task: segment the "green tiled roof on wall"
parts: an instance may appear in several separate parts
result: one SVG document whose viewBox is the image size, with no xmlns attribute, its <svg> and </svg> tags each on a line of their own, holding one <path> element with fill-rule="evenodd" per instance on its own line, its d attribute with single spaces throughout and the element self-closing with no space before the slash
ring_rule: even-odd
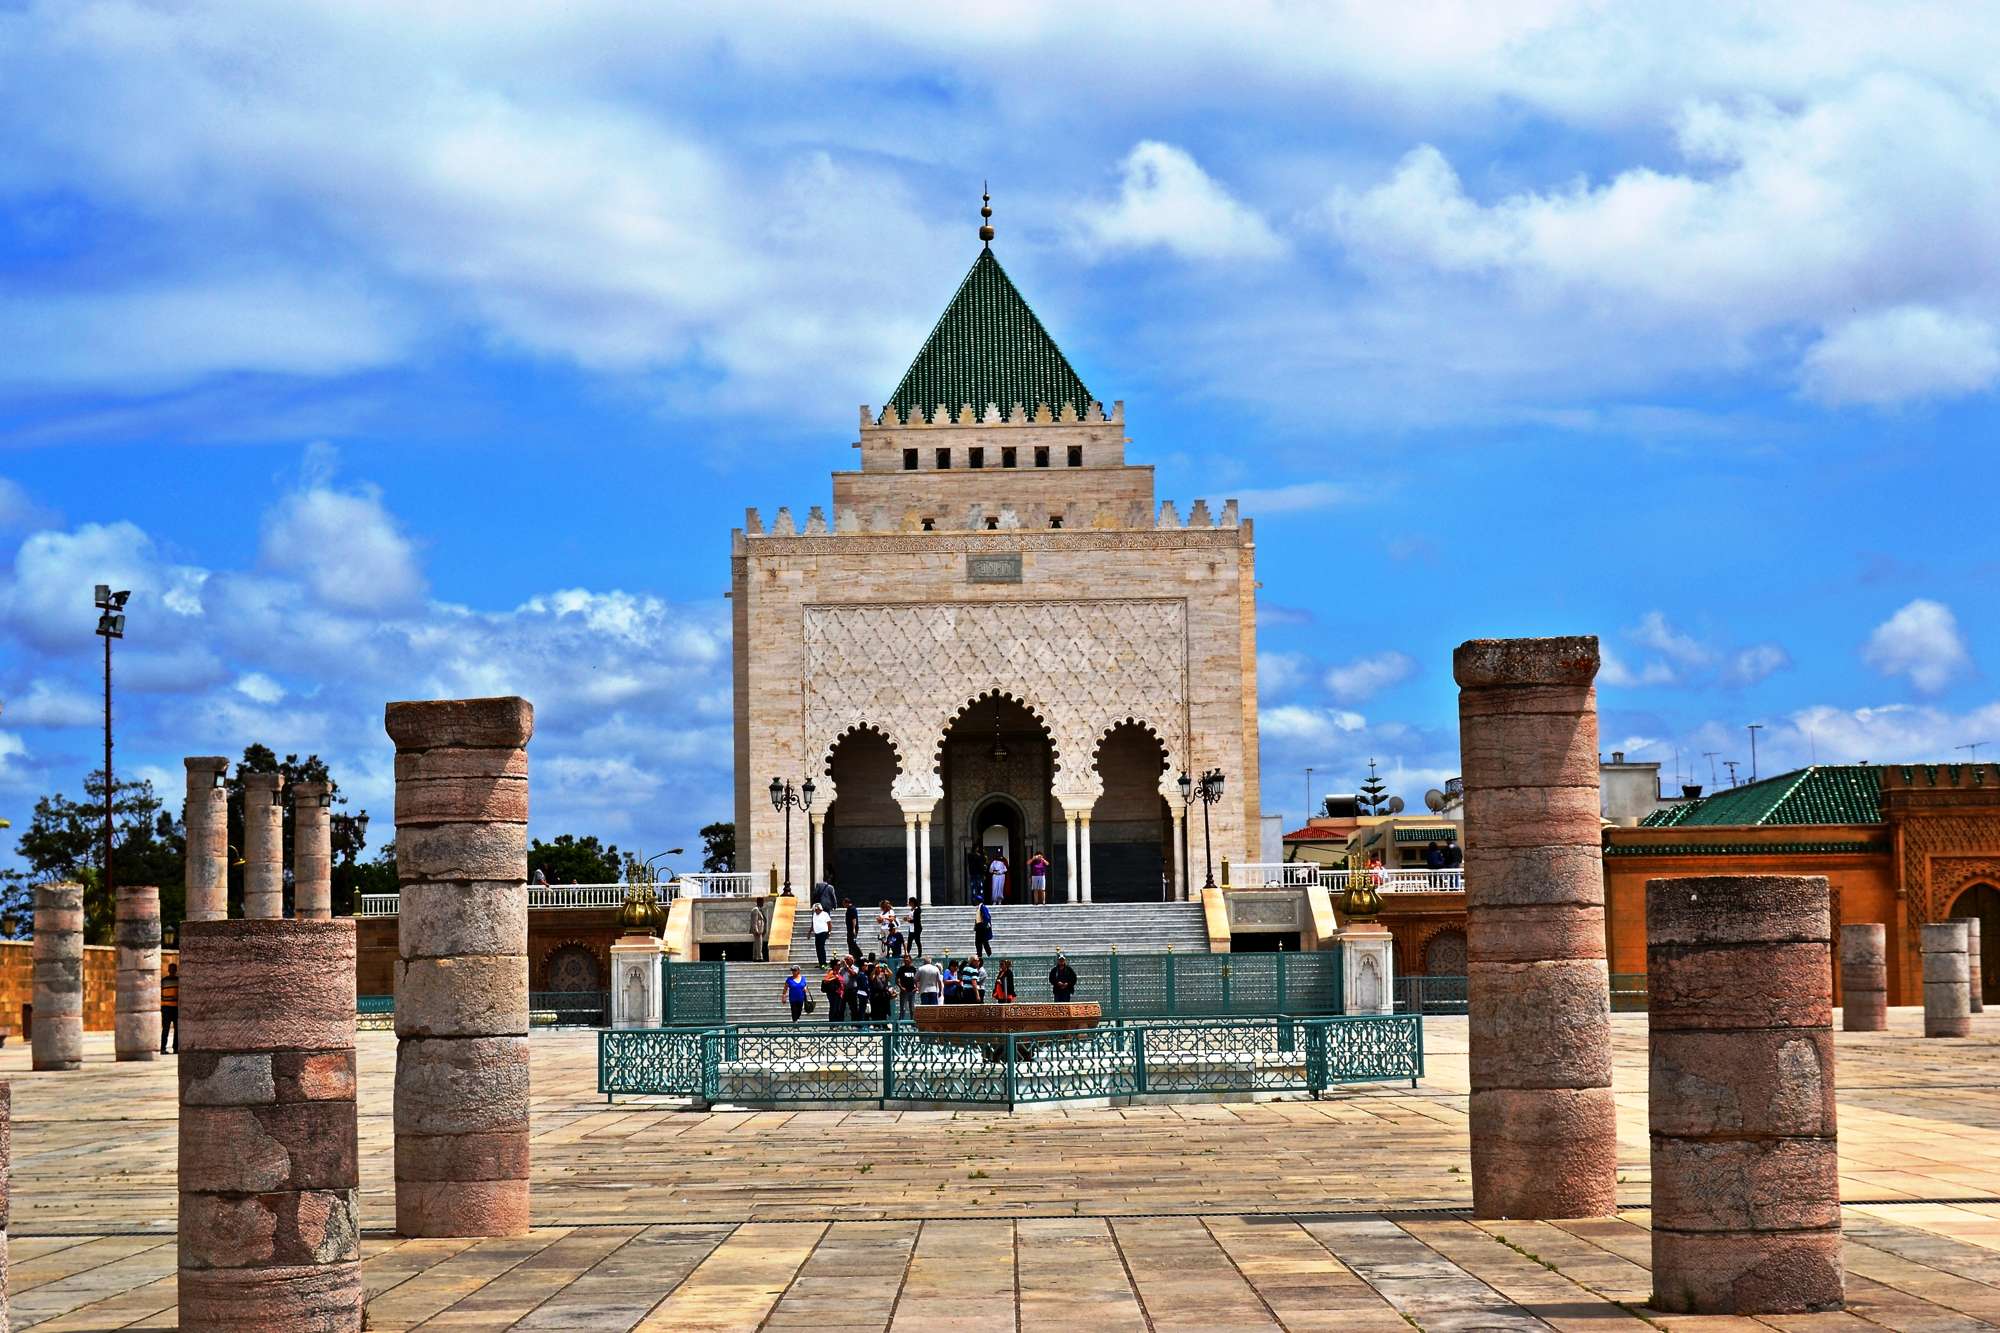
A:
<svg viewBox="0 0 2000 1333">
<path fill-rule="evenodd" d="M 990 250 L 983 248 L 889 401 L 906 420 L 915 411 L 928 419 L 941 403 L 954 417 L 968 403 L 978 412 L 993 403 L 1009 418 L 1017 402 L 1030 412 L 1045 404 L 1056 416 L 1069 404 L 1080 417 L 1094 398 Z"/>
<path fill-rule="evenodd" d="M 1816 765 L 1718 792 L 1691 802 L 1654 813 L 1642 821 L 1641 827 L 1720 825 L 1800 825 L 1881 823 L 1880 781 L 1875 767 L 1863 765 Z"/>
</svg>

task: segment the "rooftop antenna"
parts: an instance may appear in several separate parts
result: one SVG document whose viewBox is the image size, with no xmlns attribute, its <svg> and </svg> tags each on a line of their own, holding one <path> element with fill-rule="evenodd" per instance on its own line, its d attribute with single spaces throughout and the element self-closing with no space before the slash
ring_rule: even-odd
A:
<svg viewBox="0 0 2000 1333">
<path fill-rule="evenodd" d="M 1974 742 L 1953 747 L 1956 749 L 1969 752 L 1969 761 L 1975 764 L 1977 763 L 1977 750 L 1990 742 Z"/>
<path fill-rule="evenodd" d="M 1747 724 L 1746 728 L 1749 732 L 1752 752 L 1751 769 L 1752 767 L 1751 781 L 1756 782 L 1758 775 L 1756 751 L 1757 742 L 1756 732 L 1764 728 L 1765 724 Z"/>
<path fill-rule="evenodd" d="M 989 248 L 996 233 L 990 221 L 993 211 L 990 206 L 989 182 L 982 181 L 982 206 L 980 212 L 983 220 L 978 232 L 983 244 Z"/>
<path fill-rule="evenodd" d="M 1703 756 L 1709 759 L 1711 767 L 1711 786 L 1715 786 L 1719 785 L 1719 779 L 1716 772 L 1715 760 L 1719 752 L 1710 751 L 1706 752 L 1702 752 Z"/>
<path fill-rule="evenodd" d="M 1737 777 L 1737 770 L 1739 765 L 1739 761 L 1730 760 L 1728 761 L 1723 761 L 1723 765 L 1731 772 L 1731 788 L 1738 786 Z"/>
</svg>

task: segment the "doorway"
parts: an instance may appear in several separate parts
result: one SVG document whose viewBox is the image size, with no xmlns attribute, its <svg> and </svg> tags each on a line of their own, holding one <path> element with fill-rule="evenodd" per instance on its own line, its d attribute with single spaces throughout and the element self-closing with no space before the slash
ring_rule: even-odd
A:
<svg viewBox="0 0 2000 1333">
<path fill-rule="evenodd" d="M 975 806 L 968 843 L 968 879 L 974 866 L 970 855 L 977 854 L 979 877 L 983 883 L 985 870 L 997 854 L 1005 860 L 1008 870 L 1005 892 L 1007 900 L 1017 901 L 1018 879 L 1025 858 L 1023 837 L 1024 821 L 1021 809 L 1011 798 L 997 795 L 987 797 Z"/>
<path fill-rule="evenodd" d="M 1960 894 L 1951 907 L 1949 916 L 1953 918 L 1976 918 L 1981 924 L 1981 1000 L 2000 1002 L 2000 960 L 2000 888 L 1982 882 L 1969 887 Z"/>
</svg>

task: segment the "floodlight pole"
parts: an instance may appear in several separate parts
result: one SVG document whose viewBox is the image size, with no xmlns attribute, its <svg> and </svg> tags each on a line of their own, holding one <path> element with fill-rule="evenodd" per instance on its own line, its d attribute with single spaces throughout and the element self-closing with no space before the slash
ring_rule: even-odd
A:
<svg viewBox="0 0 2000 1333">
<path fill-rule="evenodd" d="M 104 888 L 109 901 L 116 904 L 113 856 L 114 799 L 112 716 L 112 635 L 107 631 L 102 633 L 104 644 L 104 761 L 105 783 L 103 833 L 104 851 Z"/>
</svg>

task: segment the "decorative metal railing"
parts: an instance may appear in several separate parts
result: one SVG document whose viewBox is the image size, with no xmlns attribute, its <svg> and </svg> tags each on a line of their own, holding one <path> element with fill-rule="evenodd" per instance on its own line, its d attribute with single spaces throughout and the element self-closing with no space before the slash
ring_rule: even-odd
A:
<svg viewBox="0 0 2000 1333">
<path fill-rule="evenodd" d="M 560 1026 L 605 1026 L 609 1020 L 609 992 L 602 990 L 533 992 L 529 995 L 530 1022 Z"/>
<path fill-rule="evenodd" d="M 527 884 L 528 906 L 532 909 L 614 909 L 624 904 L 630 885 L 623 883 L 555 885 Z M 650 885 L 661 903 L 679 897 L 739 897 L 751 895 L 754 876 L 746 872 L 698 872 Z M 393 916 L 398 914 L 399 894 L 362 894 L 355 915 L 361 917 Z"/>
<path fill-rule="evenodd" d="M 1228 887 L 1232 889 L 1285 887 L 1320 887 L 1336 894 L 1345 893 L 1350 872 L 1346 869 L 1309 862 L 1247 862 L 1230 865 Z M 1374 876 L 1377 891 L 1384 894 L 1409 893 L 1464 892 L 1463 868 L 1442 869 L 1410 868 L 1363 870 L 1355 873 Z"/>
<path fill-rule="evenodd" d="M 1066 957 L 1078 980 L 1070 1000 L 1098 1003 L 1105 1019 L 1141 1020 L 1186 1017 L 1327 1016 L 1342 1013 L 1340 955 L 1336 951 L 1217 954 L 1191 953 L 1075 954 Z M 1037 1002 L 1056 998 L 1048 977 L 1056 959 L 1054 954 L 1009 954 L 1002 950 L 984 962 L 989 994 L 1002 958 L 1013 961 L 1018 999 Z M 963 961 L 965 953 L 933 949 L 933 959 Z M 818 973 L 809 978 L 817 994 Z"/>
<path fill-rule="evenodd" d="M 1468 1010 L 1468 982 L 1466 977 L 1441 975 L 1406 975 L 1396 978 L 1394 985 L 1396 1012 L 1441 1015 L 1467 1014 Z"/>
<path fill-rule="evenodd" d="M 671 1026 L 714 1026 L 723 1024 L 726 1018 L 727 972 L 723 962 L 676 961 L 663 957 L 661 961 L 664 1022 Z"/>
<path fill-rule="evenodd" d="M 1301 1091 L 1316 1094 L 1338 1084 L 1420 1079 L 1424 1066 L 1421 1016 L 1403 1015 L 1110 1024 L 1081 1031 L 977 1035 L 924 1033 L 903 1021 L 861 1025 L 803 1024 L 612 1030 L 599 1033 L 599 1091 L 610 1099 L 620 1094 L 680 1096 L 701 1102 L 770 1105 L 864 1102 L 1017 1106 L 1035 1102 L 1142 1097 L 1147 1095 Z"/>
</svg>

